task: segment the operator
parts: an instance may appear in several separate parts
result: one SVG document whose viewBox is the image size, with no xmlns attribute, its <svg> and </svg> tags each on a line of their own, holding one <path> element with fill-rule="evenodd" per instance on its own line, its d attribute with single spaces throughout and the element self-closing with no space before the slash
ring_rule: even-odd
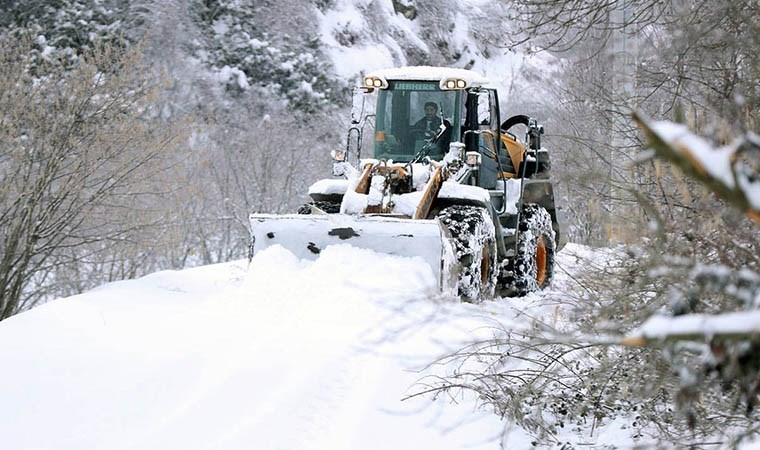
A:
<svg viewBox="0 0 760 450">
<path fill-rule="evenodd" d="M 429 138 L 436 135 L 442 122 L 440 117 L 438 117 L 438 105 L 434 102 L 427 102 L 424 106 L 425 116 L 416 122 L 413 127 L 414 131 L 420 130 L 426 138 Z"/>
</svg>

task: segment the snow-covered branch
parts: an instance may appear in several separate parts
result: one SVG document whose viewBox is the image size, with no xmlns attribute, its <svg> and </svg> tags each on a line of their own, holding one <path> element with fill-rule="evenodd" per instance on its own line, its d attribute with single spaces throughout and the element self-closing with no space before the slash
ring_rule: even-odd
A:
<svg viewBox="0 0 760 450">
<path fill-rule="evenodd" d="M 741 311 L 714 315 L 706 314 L 691 314 L 675 317 L 657 315 L 650 318 L 628 336 L 621 341 L 624 346 L 642 346 L 657 342 L 669 342 L 683 340 L 708 342 L 716 338 L 726 340 L 745 339 L 760 335 L 760 311 Z"/>
<path fill-rule="evenodd" d="M 686 126 L 666 121 L 650 122 L 634 112 L 634 119 L 644 132 L 655 155 L 672 163 L 685 173 L 710 189 L 725 201 L 741 210 L 754 222 L 760 224 L 760 137 L 750 132 L 731 144 L 717 149 L 706 140 L 690 132 Z"/>
</svg>

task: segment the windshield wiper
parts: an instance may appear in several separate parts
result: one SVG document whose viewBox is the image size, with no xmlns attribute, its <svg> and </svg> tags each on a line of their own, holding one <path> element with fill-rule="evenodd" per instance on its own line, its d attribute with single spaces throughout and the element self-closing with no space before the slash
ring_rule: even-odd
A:
<svg viewBox="0 0 760 450">
<path fill-rule="evenodd" d="M 426 142 L 422 147 L 415 155 L 409 163 L 414 163 L 419 162 L 430 153 L 433 144 L 437 142 L 446 130 L 446 126 L 442 120 L 437 133 L 429 139 Z"/>
</svg>

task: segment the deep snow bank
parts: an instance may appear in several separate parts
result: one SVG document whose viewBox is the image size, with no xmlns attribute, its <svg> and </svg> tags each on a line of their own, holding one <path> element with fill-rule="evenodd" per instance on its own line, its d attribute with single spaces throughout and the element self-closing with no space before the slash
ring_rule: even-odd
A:
<svg viewBox="0 0 760 450">
<path fill-rule="evenodd" d="M 499 331 L 531 327 L 534 319 L 560 327 L 570 319 L 563 315 L 563 300 L 575 286 L 572 280 L 590 261 L 613 258 L 612 252 L 569 244 L 560 254 L 553 290 L 471 306 L 436 294 L 432 270 L 420 259 L 395 257 L 344 245 L 325 248 L 317 261 L 305 261 L 276 246 L 259 253 L 250 264 L 241 261 L 186 270 L 161 272 L 136 280 L 113 283 L 78 296 L 58 300 L 0 323 L 0 433 L 3 449 L 331 449 L 533 449 L 527 433 L 478 406 L 469 393 L 434 400 L 428 395 L 401 400 L 424 389 L 417 382 L 427 376 L 445 375 L 482 367 L 462 367 L 459 361 L 430 365 L 436 358 L 456 351 L 474 340 L 493 338 Z M 631 445 L 631 426 L 623 419 L 576 433 L 570 430 L 560 439 L 592 446 Z"/>
<path fill-rule="evenodd" d="M 0 372 L 3 401 L 0 405 L 0 431 L 5 449 L 185 449 L 213 448 L 278 449 L 497 448 L 502 424 L 488 412 L 476 412 L 473 399 L 462 398 L 459 406 L 422 397 L 401 402 L 422 374 L 416 371 L 442 353 L 455 349 L 500 310 L 508 309 L 507 303 L 493 303 L 485 309 L 434 296 L 435 283 L 430 268 L 419 260 L 389 256 L 345 246 L 328 247 L 317 262 L 300 261 L 278 246 L 256 256 L 248 273 L 244 261 L 175 272 L 162 272 L 137 280 L 110 284 L 82 295 L 56 301 L 0 323 L 0 356 L 6 369 Z"/>
</svg>

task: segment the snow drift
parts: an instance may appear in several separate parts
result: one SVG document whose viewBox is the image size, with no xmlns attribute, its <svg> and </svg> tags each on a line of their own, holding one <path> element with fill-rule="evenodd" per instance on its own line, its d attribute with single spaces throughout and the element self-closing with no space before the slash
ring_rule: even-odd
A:
<svg viewBox="0 0 760 450">
<path fill-rule="evenodd" d="M 247 271 L 243 261 L 175 272 L 162 272 L 137 280 L 110 284 L 82 295 L 58 300 L 3 322 L 0 328 L 0 355 L 6 368 L 0 375 L 4 400 L 0 409 L 0 431 L 5 449 L 170 449 L 174 448 L 341 449 L 497 448 L 501 426 L 497 417 L 476 409 L 474 399 L 464 399 L 459 406 L 422 397 L 402 401 L 421 374 L 417 371 L 437 356 L 471 338 L 483 309 L 432 296 L 436 284 L 429 267 L 415 259 L 388 256 L 347 246 L 328 247 L 316 262 L 301 260 L 277 246 L 258 254 Z"/>
</svg>

